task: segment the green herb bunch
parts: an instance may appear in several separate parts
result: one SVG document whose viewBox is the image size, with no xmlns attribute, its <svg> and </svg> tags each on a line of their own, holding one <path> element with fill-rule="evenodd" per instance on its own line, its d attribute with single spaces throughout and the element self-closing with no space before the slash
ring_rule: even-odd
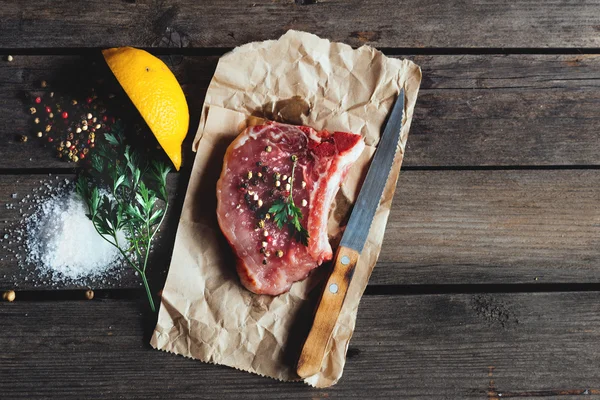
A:
<svg viewBox="0 0 600 400">
<path fill-rule="evenodd" d="M 86 176 L 80 176 L 75 188 L 87 204 L 90 219 L 98 233 L 108 242 L 118 249 L 127 263 L 140 275 L 152 310 L 156 310 L 146 275 L 147 264 L 152 242 L 162 223 L 169 205 L 166 180 L 170 167 L 161 162 L 149 162 L 142 160 L 141 156 L 128 145 L 126 145 L 122 127 L 116 123 L 111 132 L 104 135 L 107 143 L 98 143 L 95 150 L 91 155 L 91 168 Z M 123 232 L 128 240 L 124 243 L 119 242 L 117 232 Z M 101 193 L 99 187 L 107 188 L 107 193 Z"/>
<path fill-rule="evenodd" d="M 285 224 L 289 227 L 291 235 L 304 245 L 308 247 L 309 232 L 301 225 L 300 220 L 304 218 L 300 208 L 295 205 L 292 194 L 296 164 L 298 159 L 296 155 L 291 156 L 292 164 L 292 170 L 290 180 L 290 186 L 289 195 L 285 198 L 279 199 L 274 202 L 269 209 L 268 212 L 273 215 L 274 221 L 279 229 L 282 229 Z"/>
</svg>

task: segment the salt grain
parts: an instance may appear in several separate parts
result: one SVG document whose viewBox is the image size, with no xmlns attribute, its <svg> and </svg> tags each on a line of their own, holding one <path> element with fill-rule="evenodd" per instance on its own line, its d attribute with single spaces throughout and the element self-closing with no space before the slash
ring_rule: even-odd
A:
<svg viewBox="0 0 600 400">
<path fill-rule="evenodd" d="M 27 262 L 35 265 L 44 273 L 50 273 L 54 279 L 75 279 L 100 277 L 119 262 L 121 257 L 119 251 L 99 235 L 86 215 L 87 207 L 76 192 L 69 192 L 56 195 L 42 202 L 38 207 L 36 212 L 25 220 L 27 236 L 26 243 L 28 249 Z M 118 239 L 121 246 L 127 242 L 124 234 L 118 233 Z M 70 183 L 65 178 L 64 183 Z"/>
</svg>

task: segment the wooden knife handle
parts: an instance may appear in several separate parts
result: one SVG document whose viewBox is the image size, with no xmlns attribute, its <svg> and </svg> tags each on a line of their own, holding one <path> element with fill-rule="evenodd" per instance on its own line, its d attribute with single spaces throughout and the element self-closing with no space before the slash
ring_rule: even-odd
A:
<svg viewBox="0 0 600 400">
<path fill-rule="evenodd" d="M 340 313 L 359 255 L 357 251 L 340 245 L 336 253 L 333 270 L 324 289 L 315 313 L 314 321 L 302 350 L 297 367 L 297 373 L 302 379 L 311 376 L 320 371 L 325 351 Z"/>
</svg>

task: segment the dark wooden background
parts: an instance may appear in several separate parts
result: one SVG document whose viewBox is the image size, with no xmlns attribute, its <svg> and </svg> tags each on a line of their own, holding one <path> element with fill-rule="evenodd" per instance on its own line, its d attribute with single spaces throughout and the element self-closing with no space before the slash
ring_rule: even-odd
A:
<svg viewBox="0 0 600 400">
<path fill-rule="evenodd" d="M 0 250 L 0 290 L 16 289 L 17 301 L 0 303 L 0 398 L 266 398 L 523 399 L 600 398 L 600 207 L 600 1 L 390 1 L 279 0 L 259 1 L 72 1 L 60 0 L 40 2 L 0 1 L 0 230 L 6 230 L 20 220 L 19 210 L 7 209 L 12 193 L 29 194 L 49 173 L 71 179 L 76 171 L 37 145 L 19 143 L 17 137 L 29 130 L 22 95 L 43 78 L 62 75 L 75 64 L 83 68 L 98 57 L 101 47 L 128 45 L 143 47 L 166 60 L 183 86 L 192 111 L 191 133 L 195 132 L 200 106 L 220 54 L 246 42 L 276 38 L 289 29 L 304 30 L 355 46 L 369 44 L 394 57 L 409 58 L 423 67 L 423 80 L 402 171 L 379 262 L 363 298 L 343 378 L 331 389 L 314 389 L 300 383 L 285 383 L 152 350 L 147 343 L 156 319 L 147 308 L 137 278 L 128 272 L 122 279 L 89 284 L 97 291 L 94 301 L 83 300 L 86 287 L 35 282 Z M 172 174 L 170 184 L 176 205 L 150 267 L 156 293 L 164 282 L 177 219 L 177 205 L 182 203 L 193 154 L 187 151 L 181 173 Z"/>
</svg>

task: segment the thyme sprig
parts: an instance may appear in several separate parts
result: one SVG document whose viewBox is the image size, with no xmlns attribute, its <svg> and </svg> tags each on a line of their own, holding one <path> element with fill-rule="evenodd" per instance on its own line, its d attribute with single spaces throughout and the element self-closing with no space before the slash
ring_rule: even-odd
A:
<svg viewBox="0 0 600 400">
<path fill-rule="evenodd" d="M 293 187 L 295 171 L 298 159 L 296 155 L 291 156 L 292 164 L 292 170 L 290 178 L 290 188 L 288 198 L 281 198 L 275 201 L 271 206 L 268 211 L 273 217 L 276 224 L 279 229 L 282 229 L 284 225 L 288 226 L 292 235 L 300 242 L 308 247 L 309 232 L 301 225 L 300 220 L 304 218 L 300 208 L 295 205 L 293 198 Z"/>
<path fill-rule="evenodd" d="M 147 264 L 152 242 L 164 219 L 169 205 L 169 200 L 165 181 L 171 168 L 162 162 L 147 162 L 126 143 L 121 125 L 115 125 L 111 133 L 104 134 L 107 144 L 99 143 L 91 157 L 91 168 L 88 176 L 80 176 L 76 185 L 76 189 L 86 203 L 89 211 L 88 217 L 92 222 L 97 232 L 109 243 L 117 248 L 125 260 L 140 276 L 146 290 L 151 309 L 156 310 L 146 275 Z M 119 243 L 118 232 L 123 232 L 127 238 L 127 243 Z M 107 188 L 108 193 L 101 192 L 98 186 Z"/>
</svg>

